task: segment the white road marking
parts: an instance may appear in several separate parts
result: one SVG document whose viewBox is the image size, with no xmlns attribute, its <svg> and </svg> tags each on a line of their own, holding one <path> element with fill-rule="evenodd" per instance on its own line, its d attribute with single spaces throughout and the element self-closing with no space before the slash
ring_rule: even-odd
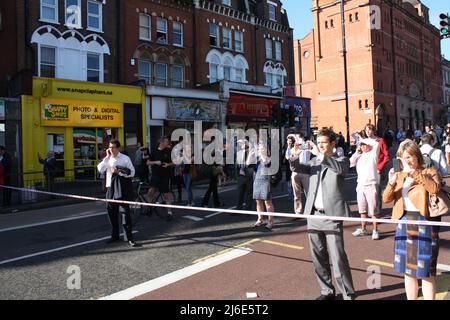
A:
<svg viewBox="0 0 450 320">
<path fill-rule="evenodd" d="M 87 215 L 83 215 L 69 218 L 53 220 L 33 224 L 23 225 L 15 227 L 0 229 L 0 233 L 5 232 L 23 229 L 29 228 L 46 225 L 53 224 L 70 221 L 77 220 L 94 217 L 98 216 L 107 215 L 107 214 L 108 213 L 105 212 L 101 213 Z"/>
<path fill-rule="evenodd" d="M 437 267 L 437 269 L 448 272 L 450 272 L 450 265 L 438 264 Z"/>
<path fill-rule="evenodd" d="M 224 212 L 225 211 L 219 211 L 217 212 L 212 214 L 205 217 L 205 219 L 208 219 L 215 216 L 220 214 Z M 232 210 L 238 208 L 235 206 L 233 207 L 231 207 L 226 210 Z"/>
<path fill-rule="evenodd" d="M 129 300 L 146 294 L 194 275 L 227 262 L 246 255 L 253 250 L 246 248 L 239 248 L 223 254 L 187 267 L 166 275 L 141 284 L 135 286 L 114 294 L 102 298 L 99 300 Z"/>
<path fill-rule="evenodd" d="M 103 241 L 110 239 L 110 236 L 109 236 L 101 238 L 92 240 L 74 244 L 54 249 L 44 251 L 19 257 L 2 261 L 0 261 L 0 265 L 4 265 L 9 263 L 27 259 L 33 257 L 45 255 L 51 253 L 62 251 L 68 249 L 85 245 Z M 133 234 L 139 233 L 138 232 L 138 231 L 134 231 Z M 123 237 L 123 234 L 119 235 Z"/>
<path fill-rule="evenodd" d="M 196 217 L 191 215 L 185 215 L 187 216 L 183 216 L 183 218 L 195 221 L 196 222 L 203 221 L 203 218 Z"/>
</svg>

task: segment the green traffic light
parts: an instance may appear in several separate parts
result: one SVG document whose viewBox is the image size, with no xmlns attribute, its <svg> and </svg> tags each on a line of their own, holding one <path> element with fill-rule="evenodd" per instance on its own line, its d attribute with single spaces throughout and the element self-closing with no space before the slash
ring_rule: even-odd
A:
<svg viewBox="0 0 450 320">
<path fill-rule="evenodd" d="M 441 30 L 440 30 L 442 34 L 448 34 L 449 33 L 449 29 L 447 28 L 441 28 Z"/>
</svg>

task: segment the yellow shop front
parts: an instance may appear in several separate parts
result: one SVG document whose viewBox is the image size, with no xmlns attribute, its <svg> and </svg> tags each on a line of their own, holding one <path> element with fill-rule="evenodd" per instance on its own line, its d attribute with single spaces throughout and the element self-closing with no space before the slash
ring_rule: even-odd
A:
<svg viewBox="0 0 450 320">
<path fill-rule="evenodd" d="M 24 183 L 43 179 L 43 165 L 38 162 L 38 154 L 44 159 L 49 151 L 54 152 L 58 165 L 57 179 L 78 180 L 94 180 L 99 177 L 95 169 L 98 162 L 104 157 L 105 151 L 111 139 L 119 139 L 125 152 L 133 159 L 138 143 L 146 145 L 146 134 L 142 131 L 145 126 L 145 96 L 142 87 L 93 83 L 41 78 L 33 78 L 33 96 L 22 96 L 22 150 L 23 177 Z"/>
</svg>

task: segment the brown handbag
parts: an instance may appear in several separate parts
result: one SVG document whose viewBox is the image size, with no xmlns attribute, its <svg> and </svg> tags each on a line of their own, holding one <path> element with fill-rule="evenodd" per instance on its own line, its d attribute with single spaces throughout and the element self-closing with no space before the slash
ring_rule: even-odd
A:
<svg viewBox="0 0 450 320">
<path fill-rule="evenodd" d="M 428 205 L 430 216 L 431 218 L 438 217 L 442 216 L 446 214 L 450 211 L 450 189 L 448 186 L 444 185 L 438 193 L 434 194 L 429 194 L 429 200 Z"/>
<path fill-rule="evenodd" d="M 198 181 L 199 179 L 199 175 L 197 171 L 196 167 L 193 163 L 190 167 L 189 173 L 191 176 L 191 180 L 194 181 Z"/>
</svg>

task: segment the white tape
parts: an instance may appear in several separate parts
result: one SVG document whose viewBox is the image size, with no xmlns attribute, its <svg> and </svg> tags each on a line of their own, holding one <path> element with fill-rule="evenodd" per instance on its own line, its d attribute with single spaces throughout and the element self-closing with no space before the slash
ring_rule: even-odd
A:
<svg viewBox="0 0 450 320">
<path fill-rule="evenodd" d="M 221 209 L 221 212 L 225 213 L 247 215 L 257 216 L 260 215 L 268 215 L 275 217 L 294 219 L 300 219 L 323 220 L 331 221 L 354 222 L 374 222 L 386 224 L 418 225 L 438 226 L 445 227 L 450 227 L 450 222 L 418 221 L 413 220 L 409 221 L 400 220 L 398 221 L 387 219 L 382 219 L 342 217 L 328 216 L 303 215 L 288 213 L 271 213 L 266 212 L 264 213 L 252 211 L 237 210 L 229 209 Z M 57 193 L 7 186 L 0 186 L 0 187 L 18 191 L 22 191 L 31 192 L 55 196 L 75 199 L 111 203 L 144 206 L 166 208 L 193 211 L 216 212 L 218 209 L 211 208 L 193 207 L 170 205 L 148 203 L 129 201 L 106 199 L 91 197 Z"/>
</svg>

